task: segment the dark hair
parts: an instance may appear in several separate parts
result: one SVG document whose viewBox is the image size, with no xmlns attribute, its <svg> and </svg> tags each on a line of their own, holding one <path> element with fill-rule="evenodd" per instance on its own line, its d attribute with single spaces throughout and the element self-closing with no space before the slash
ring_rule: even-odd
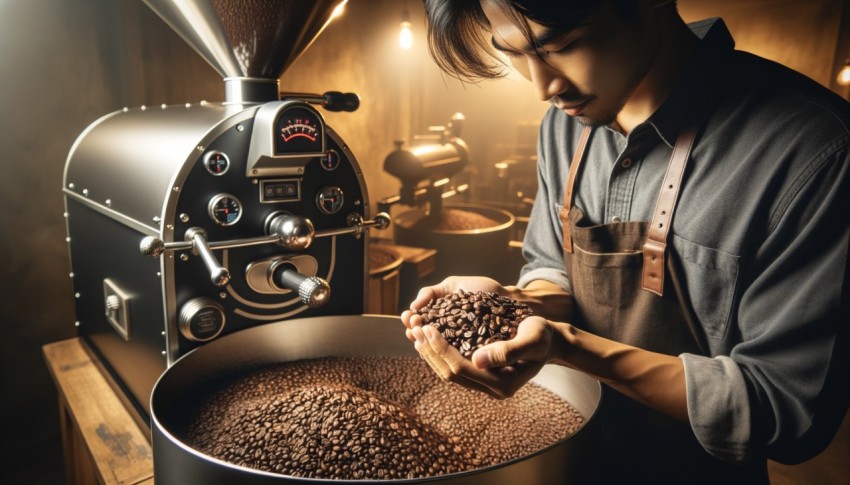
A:
<svg viewBox="0 0 850 485">
<path fill-rule="evenodd" d="M 428 27 L 428 40 L 429 50 L 436 63 L 446 73 L 461 80 L 473 82 L 483 78 L 497 78 L 505 75 L 504 62 L 496 54 L 489 40 L 481 34 L 490 27 L 478 0 L 424 0 Z M 529 25 L 529 21 L 564 32 L 568 32 L 584 23 L 590 15 L 599 10 L 606 0 L 500 0 L 505 13 L 521 29 L 532 46 L 540 47 Z M 636 0 L 611 0 L 623 15 L 632 15 L 636 9 Z"/>
</svg>

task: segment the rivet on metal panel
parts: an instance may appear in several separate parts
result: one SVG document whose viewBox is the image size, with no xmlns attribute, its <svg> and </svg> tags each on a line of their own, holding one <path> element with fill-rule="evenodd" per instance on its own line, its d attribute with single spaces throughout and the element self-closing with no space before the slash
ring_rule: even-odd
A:
<svg viewBox="0 0 850 485">
<path fill-rule="evenodd" d="M 244 126 L 240 124 L 241 125 L 237 125 L 236 128 L 237 131 L 241 132 L 245 130 Z"/>
<path fill-rule="evenodd" d="M 219 295 L 220 299 L 225 299 L 227 298 L 227 294 L 224 292 L 220 292 Z"/>
<path fill-rule="evenodd" d="M 257 173 L 258 175 L 258 169 L 257 171 L 256 169 L 251 172 L 256 175 Z"/>
<path fill-rule="evenodd" d="M 179 192 L 180 189 L 179 186 L 174 186 L 172 190 L 175 192 Z"/>
<path fill-rule="evenodd" d="M 66 242 L 70 242 L 71 240 L 71 238 L 69 237 L 67 237 L 65 238 Z"/>
<path fill-rule="evenodd" d="M 190 219 L 189 215 L 185 213 L 181 213 L 179 216 L 180 221 L 184 223 L 188 223 L 190 220 Z"/>
<path fill-rule="evenodd" d="M 166 351 L 163 351 L 161 352 L 163 356 L 166 356 Z"/>
<path fill-rule="evenodd" d="M 89 194 L 89 193 L 88 189 L 83 189 L 82 194 L 87 197 Z"/>
<path fill-rule="evenodd" d="M 182 253 L 179 258 L 180 258 L 181 261 L 185 261 L 184 262 L 189 260 L 189 256 L 185 253 Z"/>
<path fill-rule="evenodd" d="M 166 227 L 169 230 L 173 230 L 174 228 L 175 227 L 171 224 L 167 224 Z"/>
<path fill-rule="evenodd" d="M 355 200 L 354 204 L 356 205 L 354 206 L 358 206 L 362 203 L 361 202 L 360 200 Z"/>
<path fill-rule="evenodd" d="M 108 206 L 106 207 L 111 207 L 112 203 L 111 199 L 106 199 L 105 204 Z"/>
<path fill-rule="evenodd" d="M 252 183 L 253 185 L 257 185 L 258 184 L 258 180 L 256 179 L 252 179 Z"/>
<path fill-rule="evenodd" d="M 166 336 L 166 332 L 164 331 L 162 331 L 161 334 L 161 336 L 165 337 Z"/>
<path fill-rule="evenodd" d="M 209 103 L 205 100 L 201 100 L 200 103 L 201 106 L 205 106 Z"/>
<path fill-rule="evenodd" d="M 79 322 L 81 321 L 75 321 L 75 327 L 79 327 L 81 323 Z"/>
<path fill-rule="evenodd" d="M 191 104 L 190 103 L 186 103 L 185 106 L 187 109 L 191 107 Z"/>
<path fill-rule="evenodd" d="M 75 184 L 73 183 L 69 183 L 68 185 L 69 189 L 75 189 Z"/>
<path fill-rule="evenodd" d="M 163 110 L 167 108 L 167 104 L 164 103 L 160 106 L 162 110 L 163 108 Z"/>
<path fill-rule="evenodd" d="M 75 276 L 73 272 L 72 272 L 70 273 L 69 274 L 70 278 L 74 278 L 74 276 Z"/>
<path fill-rule="evenodd" d="M 199 151 L 203 151 L 205 147 L 201 145 L 199 145 L 195 148 Z"/>
<path fill-rule="evenodd" d="M 127 112 L 129 111 L 129 108 L 127 107 L 125 107 L 121 110 L 126 113 Z"/>
<path fill-rule="evenodd" d="M 141 105 L 140 108 L 143 112 L 144 111 L 147 109 L 146 106 L 147 105 Z"/>
<path fill-rule="evenodd" d="M 159 224 L 161 223 L 161 219 L 160 216 L 154 216 L 152 219 L 154 223 Z"/>
<path fill-rule="evenodd" d="M 78 292 L 76 292 L 74 296 L 76 297 L 74 298 L 80 298 L 80 293 Z"/>
<path fill-rule="evenodd" d="M 68 218 L 68 214 L 67 212 L 63 212 L 63 216 L 64 218 Z"/>
</svg>

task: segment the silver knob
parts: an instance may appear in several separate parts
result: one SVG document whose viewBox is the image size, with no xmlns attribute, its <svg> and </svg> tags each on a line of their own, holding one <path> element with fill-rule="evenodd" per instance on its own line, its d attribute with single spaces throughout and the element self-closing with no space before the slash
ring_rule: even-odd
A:
<svg viewBox="0 0 850 485">
<path fill-rule="evenodd" d="M 326 304 L 330 297 L 331 290 L 329 285 L 326 280 L 316 276 L 306 276 L 300 273 L 292 266 L 288 264 L 280 264 L 269 267 L 272 282 L 281 289 L 288 289 L 297 292 L 302 302 L 311 308 L 317 308 Z"/>
<path fill-rule="evenodd" d="M 219 335 L 224 328 L 226 319 L 224 308 L 212 299 L 201 297 L 190 299 L 180 310 L 178 327 L 182 335 L 191 341 L 200 342 L 205 342 L 211 340 Z"/>
<path fill-rule="evenodd" d="M 116 295 L 109 295 L 106 299 L 105 303 L 107 310 L 112 311 L 118 311 L 121 307 L 121 303 L 120 298 Z"/>
<path fill-rule="evenodd" d="M 293 251 L 299 251 L 308 248 L 312 243 L 313 238 L 315 234 L 315 229 L 312 223 L 309 219 L 302 217 L 284 213 L 273 213 L 267 218 L 266 225 L 266 234 L 279 237 L 278 244 L 287 249 Z"/>
<path fill-rule="evenodd" d="M 153 257 L 155 258 L 160 256 L 165 249 L 165 244 L 162 240 L 152 236 L 146 236 L 140 243 L 140 250 L 143 255 Z"/>
</svg>

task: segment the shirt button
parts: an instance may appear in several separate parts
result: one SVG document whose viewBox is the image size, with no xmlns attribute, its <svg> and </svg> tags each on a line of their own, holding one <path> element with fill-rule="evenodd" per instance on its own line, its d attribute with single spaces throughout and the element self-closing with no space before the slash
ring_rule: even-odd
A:
<svg viewBox="0 0 850 485">
<path fill-rule="evenodd" d="M 611 219 L 611 223 L 618 223 L 622 221 L 622 219 L 618 216 L 613 216 Z"/>
<path fill-rule="evenodd" d="M 621 162 L 621 166 L 624 168 L 628 168 L 631 166 L 632 162 L 633 161 L 629 158 L 624 158 Z"/>
</svg>

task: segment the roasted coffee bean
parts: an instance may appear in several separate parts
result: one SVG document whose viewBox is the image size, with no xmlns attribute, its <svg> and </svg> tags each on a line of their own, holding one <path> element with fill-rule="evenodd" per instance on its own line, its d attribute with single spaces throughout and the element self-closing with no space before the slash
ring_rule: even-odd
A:
<svg viewBox="0 0 850 485">
<path fill-rule="evenodd" d="M 462 355 L 469 358 L 476 349 L 486 344 L 515 337 L 518 325 L 526 317 L 532 315 L 531 309 L 526 305 L 493 292 L 468 292 L 461 290 L 444 297 L 432 300 L 418 311 L 424 321 L 438 329 L 452 346 L 461 350 Z M 462 313 L 463 317 L 453 322 L 433 317 L 436 311 L 442 312 L 446 311 L 450 314 Z"/>
<path fill-rule="evenodd" d="M 231 381 L 200 401 L 191 418 L 185 442 L 201 452 L 233 464 L 289 476 L 345 480 L 376 479 L 384 480 L 422 478 L 466 471 L 497 464 L 531 454 L 573 434 L 584 420 L 571 406 L 551 392 L 534 384 L 526 385 L 511 399 L 500 400 L 441 381 L 420 358 L 365 357 L 361 358 L 333 358 L 298 361 L 272 366 Z"/>
</svg>

